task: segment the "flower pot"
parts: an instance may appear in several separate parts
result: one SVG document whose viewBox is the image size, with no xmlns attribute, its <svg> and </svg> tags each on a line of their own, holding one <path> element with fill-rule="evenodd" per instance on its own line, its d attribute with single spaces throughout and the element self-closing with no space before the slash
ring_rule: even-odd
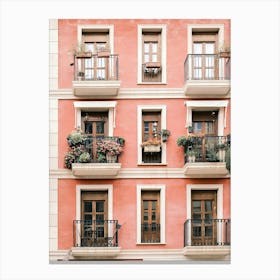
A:
<svg viewBox="0 0 280 280">
<path fill-rule="evenodd" d="M 188 162 L 191 163 L 195 162 L 195 156 L 188 156 Z"/>
<path fill-rule="evenodd" d="M 224 162 L 225 160 L 225 151 L 226 150 L 222 149 L 220 150 L 219 150 L 218 154 L 219 160 L 220 162 Z"/>
<path fill-rule="evenodd" d="M 107 163 L 116 163 L 117 161 L 117 155 L 111 155 L 110 153 L 106 153 L 106 159 Z"/>
<path fill-rule="evenodd" d="M 219 55 L 220 58 L 230 58 L 230 52 L 220 52 Z"/>
<path fill-rule="evenodd" d="M 144 147 L 144 152 L 160 152 L 160 145 L 147 145 L 145 146 Z"/>
<path fill-rule="evenodd" d="M 92 53 L 90 52 L 81 52 L 76 54 L 76 58 L 91 58 L 92 57 Z"/>
</svg>

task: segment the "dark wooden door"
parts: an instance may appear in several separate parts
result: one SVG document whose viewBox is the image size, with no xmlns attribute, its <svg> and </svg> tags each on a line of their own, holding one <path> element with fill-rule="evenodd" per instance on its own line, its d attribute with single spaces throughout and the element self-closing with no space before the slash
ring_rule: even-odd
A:
<svg viewBox="0 0 280 280">
<path fill-rule="evenodd" d="M 192 210 L 192 245 L 215 245 L 217 241 L 217 223 L 216 219 L 217 213 L 217 196 L 216 191 L 208 190 L 210 191 L 192 191 L 192 206 L 191 204 Z"/>
</svg>

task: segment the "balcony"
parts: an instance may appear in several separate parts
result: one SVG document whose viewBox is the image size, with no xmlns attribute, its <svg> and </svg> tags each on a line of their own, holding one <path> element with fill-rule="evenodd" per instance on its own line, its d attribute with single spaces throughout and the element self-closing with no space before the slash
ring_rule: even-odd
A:
<svg viewBox="0 0 280 280">
<path fill-rule="evenodd" d="M 231 223 L 231 219 L 188 219 L 184 224 L 184 247 L 183 251 L 185 256 L 196 258 L 206 258 L 225 257 L 230 254 L 230 247 Z"/>
<path fill-rule="evenodd" d="M 119 156 L 123 150 L 123 145 L 122 138 L 116 137 L 96 137 L 85 135 L 80 134 L 81 138 L 77 143 L 71 144 L 68 135 L 68 140 L 69 148 L 68 152 L 64 159 L 65 166 L 72 170 L 72 174 L 77 177 L 86 178 L 113 178 L 117 175 L 121 168 L 121 163 L 119 163 Z"/>
<path fill-rule="evenodd" d="M 73 94 L 78 97 L 88 97 L 97 98 L 112 97 L 117 96 L 120 88 L 121 83 L 118 76 L 119 64 L 119 59 L 118 55 L 112 55 L 103 56 L 91 54 L 90 56 L 86 57 L 74 57 L 74 79 L 72 83 L 73 89 Z"/>
<path fill-rule="evenodd" d="M 229 175 L 230 167 L 230 136 L 208 136 L 200 137 L 194 136 L 190 136 L 185 139 L 184 148 L 185 161 L 184 170 L 184 174 L 190 177 L 195 178 L 217 178 L 224 177 Z"/>
<path fill-rule="evenodd" d="M 120 252 L 120 248 L 118 242 L 118 232 L 121 226 L 118 224 L 118 220 L 73 220 L 73 246 L 71 250 L 74 258 L 113 258 L 117 256 Z"/>
<path fill-rule="evenodd" d="M 230 57 L 224 57 L 220 54 L 188 54 L 184 64 L 184 76 L 185 80 L 184 91 L 185 95 L 191 97 L 204 97 L 202 98 L 210 97 L 208 98 L 217 97 L 225 97 L 230 91 Z"/>
</svg>

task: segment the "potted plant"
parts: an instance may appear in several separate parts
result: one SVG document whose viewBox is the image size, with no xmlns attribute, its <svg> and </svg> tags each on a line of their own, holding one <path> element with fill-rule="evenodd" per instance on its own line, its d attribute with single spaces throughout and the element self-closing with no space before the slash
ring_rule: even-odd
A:
<svg viewBox="0 0 280 280">
<path fill-rule="evenodd" d="M 189 125 L 188 128 L 188 133 L 193 133 L 193 129 L 192 125 Z"/>
<path fill-rule="evenodd" d="M 81 42 L 78 42 L 76 46 L 74 47 L 73 48 L 72 52 L 75 57 L 78 58 L 91 58 L 92 56 L 92 52 L 86 50 L 86 44 Z"/>
<path fill-rule="evenodd" d="M 69 146 L 69 147 L 73 147 L 79 145 L 84 145 L 87 139 L 87 136 L 83 135 L 81 132 L 77 131 L 72 131 L 67 137 L 67 142 Z"/>
<path fill-rule="evenodd" d="M 122 147 L 123 147 L 125 143 L 125 139 L 121 137 L 119 138 L 119 142 L 121 146 Z"/>
<path fill-rule="evenodd" d="M 84 153 L 84 147 L 83 145 L 79 145 L 77 146 L 73 146 L 69 147 L 69 149 L 67 153 L 64 158 L 64 164 L 66 168 L 71 169 L 72 167 L 72 163 L 80 162 L 79 161 L 79 159 L 80 155 Z"/>
<path fill-rule="evenodd" d="M 218 155 L 219 161 L 224 162 L 225 160 L 225 154 L 226 144 L 224 143 L 220 143 L 217 145 L 218 151 Z"/>
<path fill-rule="evenodd" d="M 91 157 L 89 153 L 87 152 L 83 152 L 79 157 L 79 162 L 82 163 L 89 163 L 91 161 Z"/>
<path fill-rule="evenodd" d="M 223 44 L 219 50 L 219 57 L 222 58 L 230 58 L 231 53 L 231 49 L 229 44 L 223 43 Z"/>
<path fill-rule="evenodd" d="M 111 53 L 108 44 L 107 44 L 103 47 L 98 49 L 97 52 L 97 56 L 101 58 L 102 57 L 109 57 Z"/>
<path fill-rule="evenodd" d="M 99 157 L 103 159 L 102 155 L 106 157 L 106 161 L 109 162 L 117 162 L 117 156 L 121 154 L 123 150 L 120 144 L 121 143 L 118 143 L 116 139 L 105 139 L 98 142 L 97 143 L 97 152 L 99 155 Z"/>
<path fill-rule="evenodd" d="M 171 133 L 170 132 L 168 129 L 162 129 L 159 134 L 161 135 L 162 142 L 166 142 Z"/>
<path fill-rule="evenodd" d="M 84 72 L 80 71 L 78 73 L 78 80 L 80 81 L 84 79 Z"/>
<path fill-rule="evenodd" d="M 161 145 L 161 141 L 155 138 L 151 139 L 147 140 L 149 141 L 145 141 L 141 144 L 141 148 L 142 147 L 144 148 L 144 152 L 160 152 Z"/>
<path fill-rule="evenodd" d="M 189 150 L 186 152 L 187 158 L 189 160 L 186 160 L 190 163 L 191 163 L 195 162 L 196 154 L 197 153 L 193 150 Z"/>
</svg>

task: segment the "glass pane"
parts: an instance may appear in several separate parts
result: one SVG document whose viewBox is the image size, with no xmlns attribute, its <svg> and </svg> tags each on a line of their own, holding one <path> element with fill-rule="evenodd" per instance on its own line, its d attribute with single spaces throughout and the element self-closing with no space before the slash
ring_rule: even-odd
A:
<svg viewBox="0 0 280 280">
<path fill-rule="evenodd" d="M 85 214 L 84 216 L 84 220 L 87 221 L 92 221 L 92 215 L 90 214 Z M 87 222 L 87 224 L 88 224 L 88 223 Z"/>
<path fill-rule="evenodd" d="M 85 43 L 85 51 L 87 52 L 91 51 L 89 52 L 93 52 L 94 47 L 93 44 L 94 43 Z"/>
<path fill-rule="evenodd" d="M 214 79 L 214 69 L 205 69 L 205 79 Z"/>
<path fill-rule="evenodd" d="M 153 221 L 156 220 L 156 212 L 152 212 L 152 219 Z"/>
<path fill-rule="evenodd" d="M 202 52 L 202 44 L 200 43 L 194 43 L 193 46 L 194 50 L 194 54 L 201 54 Z"/>
<path fill-rule="evenodd" d="M 157 62 L 158 60 L 157 56 L 158 58 L 157 54 L 153 54 L 152 57 L 152 62 Z"/>
<path fill-rule="evenodd" d="M 143 225 L 143 231 L 148 231 L 148 225 L 149 224 L 145 223 Z"/>
<path fill-rule="evenodd" d="M 206 200 L 205 203 L 205 211 L 208 212 L 212 211 L 212 201 L 210 200 Z"/>
<path fill-rule="evenodd" d="M 201 67 L 202 65 L 202 57 L 200 56 L 194 56 L 194 67 Z"/>
<path fill-rule="evenodd" d="M 84 212 L 92 212 L 92 202 L 90 201 L 84 201 Z"/>
<path fill-rule="evenodd" d="M 205 224 L 212 224 L 212 214 L 205 214 Z"/>
<path fill-rule="evenodd" d="M 212 236 L 212 231 L 213 233 L 212 228 L 212 226 L 206 226 L 205 229 L 205 236 L 210 237 Z"/>
<path fill-rule="evenodd" d="M 207 122 L 205 123 L 206 129 L 206 134 L 213 134 L 214 132 L 214 122 L 213 121 L 211 122 Z M 208 141 L 210 140 L 209 138 Z"/>
<path fill-rule="evenodd" d="M 201 227 L 193 227 L 193 236 L 198 237 L 202 236 L 201 235 Z"/>
<path fill-rule="evenodd" d="M 105 58 L 98 58 L 97 61 L 97 67 L 105 67 Z"/>
<path fill-rule="evenodd" d="M 156 223 L 152 223 L 151 225 L 151 229 L 152 231 L 156 231 L 157 230 L 157 226 Z"/>
<path fill-rule="evenodd" d="M 148 220 L 148 212 L 144 212 L 144 218 L 143 216 L 145 222 L 146 221 Z"/>
<path fill-rule="evenodd" d="M 149 62 L 149 55 L 147 54 L 145 55 L 144 56 L 144 62 Z"/>
<path fill-rule="evenodd" d="M 89 69 L 85 70 L 85 79 L 93 79 L 93 71 L 91 70 L 87 70 Z"/>
<path fill-rule="evenodd" d="M 201 133 L 202 131 L 202 122 L 194 122 L 193 125 L 193 132 L 196 133 Z"/>
<path fill-rule="evenodd" d="M 96 212 L 104 212 L 104 201 L 96 201 Z"/>
<path fill-rule="evenodd" d="M 205 63 L 206 67 L 214 67 L 214 57 L 212 56 L 205 56 Z"/>
<path fill-rule="evenodd" d="M 144 51 L 145 53 L 149 52 L 149 43 L 144 43 Z"/>
<path fill-rule="evenodd" d="M 148 210 L 148 201 L 143 201 L 143 204 L 144 210 Z"/>
<path fill-rule="evenodd" d="M 147 132 L 149 131 L 149 122 L 144 122 L 144 131 Z"/>
<path fill-rule="evenodd" d="M 201 201 L 193 201 L 193 212 L 200 212 L 201 210 Z"/>
<path fill-rule="evenodd" d="M 104 134 L 104 122 L 96 122 L 96 133 L 99 134 Z"/>
<path fill-rule="evenodd" d="M 202 77 L 202 70 L 200 69 L 194 69 L 194 79 L 201 79 Z"/>
<path fill-rule="evenodd" d="M 92 134 L 92 122 L 85 122 L 85 133 L 88 134 Z"/>
<path fill-rule="evenodd" d="M 93 59 L 89 58 L 86 58 L 85 61 L 85 67 L 88 68 L 92 68 L 93 66 Z"/>
<path fill-rule="evenodd" d="M 104 223 L 104 215 L 102 214 L 97 214 L 96 217 L 96 225 L 103 225 Z"/>
<path fill-rule="evenodd" d="M 205 43 L 205 53 L 208 54 L 214 54 L 215 49 L 214 48 L 214 44 L 212 43 Z"/>
<path fill-rule="evenodd" d="M 157 52 L 158 47 L 158 43 L 152 43 L 152 51 L 153 53 Z"/>
<path fill-rule="evenodd" d="M 157 205 L 156 201 L 152 201 L 152 210 L 156 210 L 156 203 Z"/>
<path fill-rule="evenodd" d="M 105 70 L 101 69 L 97 70 L 97 79 L 100 80 L 104 80 L 105 78 Z"/>
<path fill-rule="evenodd" d="M 99 237 L 104 237 L 104 227 L 97 227 L 96 230 L 96 236 Z"/>
<path fill-rule="evenodd" d="M 201 223 L 201 215 L 199 214 L 193 214 L 193 223 Z"/>
</svg>

